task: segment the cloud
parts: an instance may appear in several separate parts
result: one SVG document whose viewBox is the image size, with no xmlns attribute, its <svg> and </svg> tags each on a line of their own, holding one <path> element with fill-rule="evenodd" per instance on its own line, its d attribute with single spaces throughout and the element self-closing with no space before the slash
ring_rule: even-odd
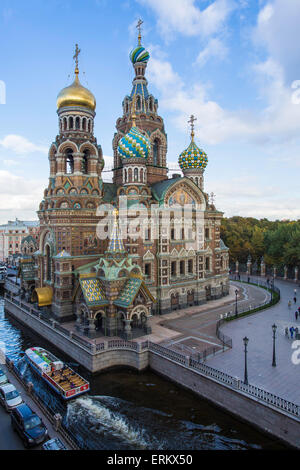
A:
<svg viewBox="0 0 300 470">
<path fill-rule="evenodd" d="M 195 4 L 195 0 L 138 0 L 138 2 L 152 9 L 157 16 L 158 27 L 164 36 L 168 38 L 175 33 L 179 33 L 186 36 L 197 36 L 206 37 L 216 33 L 223 26 L 234 7 L 234 2 L 231 0 L 216 0 L 204 9 L 200 10 Z"/>
<path fill-rule="evenodd" d="M 228 49 L 220 39 L 216 38 L 211 38 L 213 39 L 210 39 L 207 45 L 198 55 L 195 63 L 203 67 L 211 58 L 223 60 L 227 57 L 228 51 Z"/>
<path fill-rule="evenodd" d="M 271 220 L 279 219 L 300 219 L 300 196 L 291 194 L 283 199 L 281 194 L 276 186 L 268 185 L 260 186 L 255 182 L 255 177 L 247 176 L 240 176 L 242 177 L 231 178 L 230 181 L 219 181 L 214 179 L 212 185 L 214 193 L 216 193 L 216 207 L 225 212 L 225 217 L 230 217 L 235 215 L 239 215 L 244 217 L 267 218 Z M 207 183 L 207 191 L 210 192 L 210 188 L 211 182 Z"/>
<path fill-rule="evenodd" d="M 39 179 L 28 179 L 16 175 L 6 170 L 0 170 L 0 210 L 29 210 L 34 211 L 38 210 L 39 204 L 43 197 L 43 192 L 47 184 L 47 177 L 43 180 Z"/>
<path fill-rule="evenodd" d="M 14 160 L 6 159 L 8 160 L 3 160 L 4 165 L 8 167 L 13 167 L 19 165 L 19 162 L 18 162 Z"/>
<path fill-rule="evenodd" d="M 26 138 L 19 135 L 10 134 L 4 137 L 0 142 L 0 146 L 7 150 L 10 150 L 15 153 L 21 155 L 28 154 L 33 152 L 37 152 L 45 154 L 48 154 L 48 148 L 45 146 L 40 146 L 35 144 L 31 142 Z"/>
</svg>

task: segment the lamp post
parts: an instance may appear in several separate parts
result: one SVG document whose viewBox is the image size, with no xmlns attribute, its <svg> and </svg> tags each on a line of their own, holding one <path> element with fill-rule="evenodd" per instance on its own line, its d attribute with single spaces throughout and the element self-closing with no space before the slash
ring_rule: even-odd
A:
<svg viewBox="0 0 300 470">
<path fill-rule="evenodd" d="M 276 324 L 274 324 L 272 325 L 273 335 L 273 355 L 272 366 L 275 367 L 276 365 L 276 361 L 275 346 L 276 332 L 277 328 Z"/>
<path fill-rule="evenodd" d="M 244 378 L 244 384 L 247 385 L 248 385 L 248 380 L 247 363 L 247 347 L 249 340 L 250 339 L 245 336 L 243 339 L 244 345 L 245 361 Z"/>
<path fill-rule="evenodd" d="M 238 290 L 236 288 L 235 293 L 236 298 L 235 309 L 235 314 L 236 318 L 238 316 L 238 312 L 237 303 Z"/>
</svg>

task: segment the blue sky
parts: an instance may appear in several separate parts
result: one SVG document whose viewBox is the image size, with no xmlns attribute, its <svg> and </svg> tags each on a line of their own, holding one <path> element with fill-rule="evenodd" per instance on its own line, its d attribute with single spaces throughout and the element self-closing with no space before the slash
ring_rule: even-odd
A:
<svg viewBox="0 0 300 470">
<path fill-rule="evenodd" d="M 205 191 L 216 193 L 216 206 L 228 216 L 236 215 L 275 219 L 300 219 L 299 175 L 300 165 L 300 107 L 291 84 L 300 78 L 299 34 L 300 14 L 300 0 L 84 0 L 26 0 L 0 0 L 0 80 L 6 83 L 6 104 L 0 104 L 0 224 L 12 218 L 34 219 L 49 175 L 47 152 L 57 133 L 56 95 L 73 80 L 73 56 L 75 42 L 80 46 L 80 78 L 83 85 L 89 87 L 97 99 L 95 133 L 109 164 L 112 156 L 112 139 L 124 96 L 131 90 L 133 71 L 128 55 L 138 40 L 135 25 L 138 18 L 143 18 L 143 43 L 151 55 L 147 71 L 149 90 L 158 98 L 160 115 L 164 118 L 168 139 L 168 162 L 175 164 L 179 154 L 189 143 L 188 116 L 193 114 L 197 117 L 196 128 L 197 143 L 208 153 L 209 162 L 205 175 Z"/>
</svg>

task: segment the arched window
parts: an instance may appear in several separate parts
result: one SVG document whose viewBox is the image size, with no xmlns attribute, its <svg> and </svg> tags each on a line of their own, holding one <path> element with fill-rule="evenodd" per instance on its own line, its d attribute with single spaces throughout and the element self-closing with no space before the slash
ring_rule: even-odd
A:
<svg viewBox="0 0 300 470">
<path fill-rule="evenodd" d="M 46 277 L 47 281 L 51 281 L 51 257 L 50 248 L 48 244 L 46 247 Z"/>
<path fill-rule="evenodd" d="M 86 130 L 86 119 L 84 116 L 82 123 L 82 127 L 85 132 Z"/>
<path fill-rule="evenodd" d="M 78 117 L 76 117 L 75 126 L 76 130 L 79 130 L 80 128 L 80 118 Z"/>
<path fill-rule="evenodd" d="M 143 173 L 144 175 L 143 169 L 141 169 L 140 172 L 140 182 L 144 182 Z"/>
<path fill-rule="evenodd" d="M 153 165 L 158 165 L 159 155 L 159 140 L 157 139 L 155 139 L 153 145 Z"/>
<path fill-rule="evenodd" d="M 92 131 L 91 130 L 91 122 L 92 121 L 88 120 L 88 132 Z"/>
<path fill-rule="evenodd" d="M 128 170 L 128 182 L 132 182 L 132 170 L 130 167 Z"/>
<path fill-rule="evenodd" d="M 138 170 L 136 167 L 134 170 L 134 181 L 138 181 Z"/>
<path fill-rule="evenodd" d="M 74 160 L 72 152 L 72 150 L 68 148 L 66 151 L 66 173 L 68 174 L 72 174 L 74 171 Z"/>
<path fill-rule="evenodd" d="M 88 174 L 88 158 L 90 153 L 88 149 L 84 150 L 84 154 L 82 158 L 82 173 L 84 174 Z"/>
<path fill-rule="evenodd" d="M 141 100 L 140 96 L 138 96 L 136 102 L 136 109 L 139 110 L 141 109 Z"/>
<path fill-rule="evenodd" d="M 73 129 L 73 117 L 70 117 L 69 120 L 69 129 Z"/>
</svg>

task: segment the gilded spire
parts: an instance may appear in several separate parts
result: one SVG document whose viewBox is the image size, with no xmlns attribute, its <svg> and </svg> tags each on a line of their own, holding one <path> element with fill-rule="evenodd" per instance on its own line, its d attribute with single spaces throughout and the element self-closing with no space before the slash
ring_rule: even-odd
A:
<svg viewBox="0 0 300 470">
<path fill-rule="evenodd" d="M 193 143 L 194 140 L 194 135 L 195 137 L 194 130 L 194 122 L 198 119 L 193 115 L 191 115 L 190 120 L 188 122 L 191 126 L 191 139 Z"/>
<path fill-rule="evenodd" d="M 143 23 L 144 22 L 140 19 L 139 18 L 136 28 L 137 28 L 139 32 L 138 37 L 138 45 L 141 46 L 141 37 L 142 39 L 141 32 L 141 26 Z"/>
</svg>

